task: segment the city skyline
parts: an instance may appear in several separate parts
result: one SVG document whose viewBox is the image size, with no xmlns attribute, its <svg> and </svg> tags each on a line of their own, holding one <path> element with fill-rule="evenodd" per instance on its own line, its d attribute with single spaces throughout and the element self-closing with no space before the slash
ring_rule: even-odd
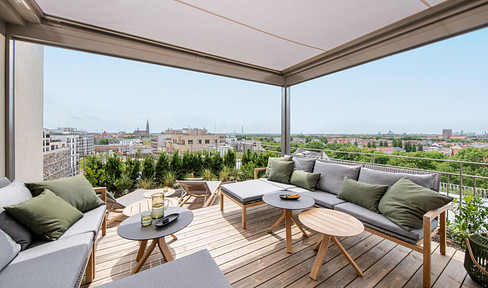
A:
<svg viewBox="0 0 488 288">
<path fill-rule="evenodd" d="M 147 118 L 151 121 L 151 131 L 163 131 L 168 128 L 203 127 L 211 132 L 224 133 L 240 132 L 244 126 L 244 133 L 280 133 L 281 88 L 272 86 L 127 60 L 50 47 L 45 47 L 44 127 L 58 127 L 69 126 L 92 131 L 132 131 L 144 127 Z M 483 108 L 488 106 L 488 99 L 485 95 L 488 74 L 486 70 L 488 66 L 488 29 L 477 31 L 366 64 L 291 87 L 291 134 L 369 134 L 386 133 L 389 129 L 398 133 L 438 134 L 444 128 L 482 134 L 487 130 L 488 117 Z"/>
</svg>

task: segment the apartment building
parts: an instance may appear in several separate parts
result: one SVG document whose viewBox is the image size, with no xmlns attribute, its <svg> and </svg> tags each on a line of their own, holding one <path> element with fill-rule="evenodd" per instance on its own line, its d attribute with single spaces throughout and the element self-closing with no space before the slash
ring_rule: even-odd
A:
<svg viewBox="0 0 488 288">
<path fill-rule="evenodd" d="M 217 147 L 222 146 L 225 142 L 225 135 L 213 134 L 209 133 L 206 129 L 188 128 L 179 130 L 173 129 L 168 129 L 162 134 L 154 136 L 151 141 L 154 155 L 163 151 L 171 153 L 175 151 L 183 152 L 188 151 L 192 152 L 197 151 L 217 149 Z"/>
</svg>

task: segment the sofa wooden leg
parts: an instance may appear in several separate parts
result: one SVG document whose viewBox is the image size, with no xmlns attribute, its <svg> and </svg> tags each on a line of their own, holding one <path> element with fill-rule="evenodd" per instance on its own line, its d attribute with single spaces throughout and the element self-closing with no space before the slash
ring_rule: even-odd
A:
<svg viewBox="0 0 488 288">
<path fill-rule="evenodd" d="M 439 226 L 440 245 L 440 253 L 443 255 L 447 254 L 446 253 L 446 212 L 442 212 L 440 215 L 439 219 L 439 223 L 440 227 Z"/>
<path fill-rule="evenodd" d="M 86 283 L 90 283 L 93 281 L 94 277 L 94 268 L 95 264 L 94 257 L 94 250 L 93 248 L 88 258 L 88 262 L 85 271 L 86 279 Z"/>
<path fill-rule="evenodd" d="M 428 288 L 430 288 L 431 284 L 431 223 L 430 218 L 424 218 L 423 221 L 423 277 L 423 287 Z"/>
<path fill-rule="evenodd" d="M 224 196 L 222 192 L 220 192 L 220 210 L 223 211 L 224 207 Z"/>
<path fill-rule="evenodd" d="M 246 207 L 242 207 L 242 229 L 246 229 Z"/>
<path fill-rule="evenodd" d="M 102 236 L 105 236 L 106 235 L 107 225 L 107 213 L 105 213 L 105 215 L 102 221 Z"/>
</svg>

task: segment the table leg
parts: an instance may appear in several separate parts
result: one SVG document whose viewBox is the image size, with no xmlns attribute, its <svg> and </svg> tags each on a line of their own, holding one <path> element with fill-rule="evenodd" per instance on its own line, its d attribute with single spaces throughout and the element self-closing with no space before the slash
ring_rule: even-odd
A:
<svg viewBox="0 0 488 288">
<path fill-rule="evenodd" d="M 169 235 L 175 240 L 178 240 L 177 236 L 176 236 L 173 234 Z"/>
<path fill-rule="evenodd" d="M 145 241 L 140 241 L 140 244 L 138 252 L 136 257 L 136 261 L 139 261 L 143 255 L 147 245 L 148 240 L 143 240 Z"/>
<path fill-rule="evenodd" d="M 331 237 L 327 235 L 323 235 L 326 237 L 321 238 L 321 243 L 316 257 L 310 273 L 309 276 L 314 280 L 316 280 L 321 267 L 324 259 L 326 255 Z"/>
<path fill-rule="evenodd" d="M 285 218 L 286 236 L 286 247 L 287 253 L 292 253 L 292 246 L 291 227 L 291 222 L 292 222 L 291 218 L 292 214 L 292 210 L 287 209 L 283 209 L 285 210 Z"/>
<path fill-rule="evenodd" d="M 340 250 L 342 253 L 346 258 L 357 273 L 358 275 L 362 277 L 363 275 L 361 270 L 357 265 L 352 258 L 341 244 L 336 238 L 337 237 L 332 237 L 333 240 L 336 245 Z"/>
<path fill-rule="evenodd" d="M 286 210 L 282 209 L 282 215 L 280 217 L 272 226 L 272 227 L 266 232 L 271 233 L 273 229 L 277 227 L 279 224 L 280 223 L 284 220 L 285 216 L 285 211 Z"/>
<path fill-rule="evenodd" d="M 138 273 L 154 249 L 157 243 L 157 239 L 153 239 L 149 247 L 144 253 L 142 257 L 139 261 L 136 266 L 131 272 L 130 274 L 133 274 Z"/>
<path fill-rule="evenodd" d="M 321 243 L 325 236 L 323 234 L 319 239 L 315 246 L 314 247 L 314 251 L 317 251 L 319 248 Z"/>
<path fill-rule="evenodd" d="M 292 216 L 294 215 L 291 215 L 291 218 L 296 225 L 301 231 L 304 235 L 306 237 L 308 237 L 308 235 L 305 231 L 301 226 L 297 220 Z"/>
<path fill-rule="evenodd" d="M 167 262 L 171 261 L 175 260 L 174 259 L 165 241 L 164 237 L 162 237 L 157 240 L 153 240 L 156 241 L 158 241 L 158 246 L 160 251 Z"/>
</svg>

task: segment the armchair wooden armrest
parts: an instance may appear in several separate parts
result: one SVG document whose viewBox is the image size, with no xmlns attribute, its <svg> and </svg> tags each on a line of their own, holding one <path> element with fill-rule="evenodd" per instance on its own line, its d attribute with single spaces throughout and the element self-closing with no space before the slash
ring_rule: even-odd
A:
<svg viewBox="0 0 488 288">
<path fill-rule="evenodd" d="M 442 213 L 453 208 L 454 207 L 454 203 L 450 203 L 438 209 L 429 211 L 425 214 L 423 216 L 424 222 L 427 221 L 431 221 Z"/>
<path fill-rule="evenodd" d="M 106 203 L 107 197 L 107 193 L 106 195 L 107 190 L 106 187 L 95 187 L 94 190 L 96 193 L 100 193 L 101 195 L 101 200 Z"/>
<path fill-rule="evenodd" d="M 106 187 L 97 187 L 95 188 L 94 189 L 95 193 L 100 193 L 101 199 L 104 203 L 107 203 L 107 191 Z M 104 236 L 106 235 L 107 223 L 107 212 L 108 207 L 106 205 L 106 211 L 103 219 L 102 222 L 101 229 L 102 227 L 102 236 Z"/>
<path fill-rule="evenodd" d="M 255 168 L 254 171 L 254 179 L 258 179 L 258 172 L 263 171 L 267 170 L 266 169 L 266 167 L 262 167 L 264 168 Z"/>
</svg>

